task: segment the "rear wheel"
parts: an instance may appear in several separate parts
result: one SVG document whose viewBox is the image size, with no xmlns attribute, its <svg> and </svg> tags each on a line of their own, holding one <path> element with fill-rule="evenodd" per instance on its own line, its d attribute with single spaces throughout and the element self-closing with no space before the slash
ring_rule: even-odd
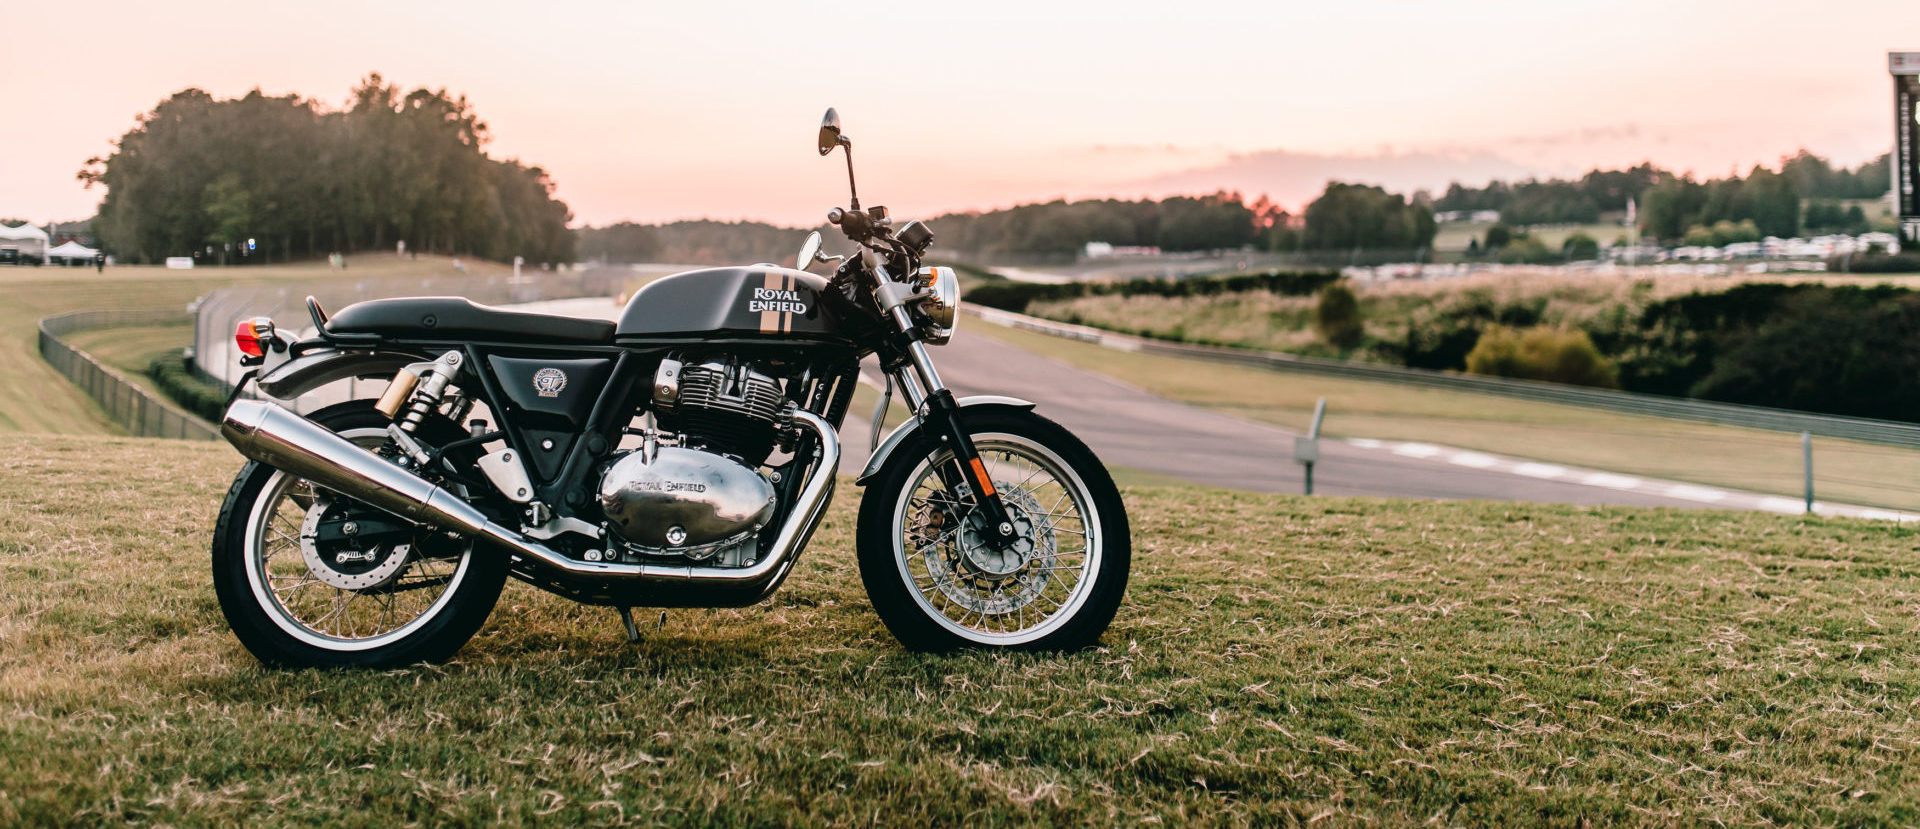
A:
<svg viewBox="0 0 1920 829">
<path fill-rule="evenodd" d="M 473 541 L 404 520 L 269 466 L 252 461 L 240 471 L 220 512 L 212 548 L 214 585 L 223 612 L 239 640 L 262 662 L 277 666 L 382 668 L 448 659 L 484 624 L 502 588 L 507 568 L 506 556 L 474 549 Z M 352 401 L 315 412 L 310 419 L 367 449 L 377 449 L 387 443 L 386 420 L 365 401 Z M 460 436 L 451 422 L 430 422 L 422 426 L 436 443 Z"/>
<path fill-rule="evenodd" d="M 994 549 L 976 499 L 956 473 L 953 455 L 925 430 L 900 446 L 870 483 L 862 500 L 858 530 L 858 558 L 868 594 L 886 627 L 909 649 L 941 651 L 962 647 L 1068 649 L 1094 644 L 1110 623 L 1123 596 L 1130 567 L 1130 534 L 1124 507 L 1108 472 L 1088 448 L 1063 427 L 1022 409 L 994 408 L 961 412 L 962 421 L 1014 523 L 1018 539 L 1010 548 Z"/>
</svg>

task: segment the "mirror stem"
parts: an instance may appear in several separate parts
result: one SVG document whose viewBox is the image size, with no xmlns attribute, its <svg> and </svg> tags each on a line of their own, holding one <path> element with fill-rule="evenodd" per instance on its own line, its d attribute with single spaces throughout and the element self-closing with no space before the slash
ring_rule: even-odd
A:
<svg viewBox="0 0 1920 829">
<path fill-rule="evenodd" d="M 850 203 L 849 208 L 851 212 L 857 212 L 861 210 L 857 194 L 857 186 L 855 182 L 853 166 L 851 158 L 851 141 L 844 137 L 840 137 L 839 142 L 844 148 L 849 177 L 850 195 Z"/>
</svg>

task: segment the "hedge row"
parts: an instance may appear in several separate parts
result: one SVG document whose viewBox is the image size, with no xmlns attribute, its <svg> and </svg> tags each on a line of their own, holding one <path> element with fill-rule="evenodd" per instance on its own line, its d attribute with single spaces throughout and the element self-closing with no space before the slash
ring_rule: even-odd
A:
<svg viewBox="0 0 1920 829">
<path fill-rule="evenodd" d="M 1147 278 L 1113 282 L 1091 281 L 1050 284 L 1007 281 L 986 283 L 973 288 L 966 299 L 981 305 L 1023 313 L 1030 303 L 1098 295 L 1182 297 L 1261 291 L 1290 296 L 1309 296 L 1341 278 L 1337 272 L 1323 271 L 1295 272 L 1289 270 L 1221 276 L 1168 279 Z"/>
<path fill-rule="evenodd" d="M 1850 260 L 1844 257 L 1832 257 L 1827 260 L 1827 270 L 1831 273 L 1841 273 L 1845 272 L 1867 274 L 1902 273 L 1920 273 L 1920 253 L 1903 253 L 1896 254 L 1870 254 L 1853 256 Z"/>
<path fill-rule="evenodd" d="M 165 396 L 186 410 L 211 422 L 218 423 L 223 416 L 227 400 L 226 393 L 193 375 L 183 355 L 169 355 L 158 358 L 149 367 L 146 373 Z"/>
</svg>

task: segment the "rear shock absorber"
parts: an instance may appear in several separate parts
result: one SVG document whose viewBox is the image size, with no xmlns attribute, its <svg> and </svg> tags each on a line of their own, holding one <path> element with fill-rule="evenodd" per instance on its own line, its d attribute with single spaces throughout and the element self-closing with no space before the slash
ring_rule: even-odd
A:
<svg viewBox="0 0 1920 829">
<path fill-rule="evenodd" d="M 423 422 L 439 405 L 444 394 L 463 362 L 463 357 L 459 351 L 449 350 L 432 363 L 425 364 L 416 388 L 412 392 L 405 407 L 396 420 L 396 425 L 403 431 L 409 434 L 415 433 Z"/>
<path fill-rule="evenodd" d="M 405 455 L 397 461 L 403 466 L 429 463 L 433 456 L 415 438 L 415 432 L 429 415 L 436 410 L 463 361 L 460 351 L 447 351 L 434 361 L 408 365 L 396 375 L 375 406 L 376 410 L 393 421 L 387 426 L 387 432 Z"/>
</svg>

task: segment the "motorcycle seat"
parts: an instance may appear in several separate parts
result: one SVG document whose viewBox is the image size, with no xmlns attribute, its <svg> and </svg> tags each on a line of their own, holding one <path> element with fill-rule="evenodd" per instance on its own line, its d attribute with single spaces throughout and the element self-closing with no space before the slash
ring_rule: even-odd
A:
<svg viewBox="0 0 1920 829">
<path fill-rule="evenodd" d="M 547 344 L 605 344 L 613 341 L 616 325 L 610 321 L 513 311 L 477 304 L 463 297 L 419 297 L 368 300 L 345 307 L 326 321 L 326 334 L 369 335 L 398 339 L 473 340 Z"/>
</svg>

